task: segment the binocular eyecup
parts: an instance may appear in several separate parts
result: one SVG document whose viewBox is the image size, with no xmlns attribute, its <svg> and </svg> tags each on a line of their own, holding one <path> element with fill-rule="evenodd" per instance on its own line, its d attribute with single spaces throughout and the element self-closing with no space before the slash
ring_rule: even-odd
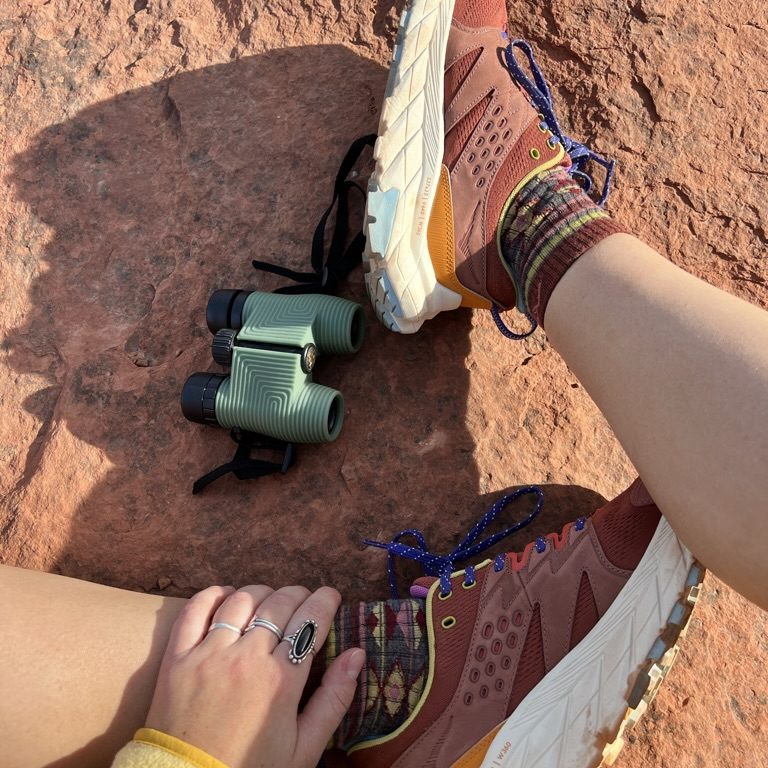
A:
<svg viewBox="0 0 768 768">
<path fill-rule="evenodd" d="M 239 330 L 244 325 L 243 310 L 246 301 L 253 291 L 230 289 L 221 289 L 216 291 L 211 295 L 206 308 L 206 323 L 212 335 L 225 328 Z"/>
<path fill-rule="evenodd" d="M 185 383 L 181 395 L 181 411 L 187 420 L 197 423 L 218 425 L 215 406 L 216 395 L 222 383 L 227 379 L 227 375 L 207 372 L 198 372 L 190 376 Z"/>
</svg>

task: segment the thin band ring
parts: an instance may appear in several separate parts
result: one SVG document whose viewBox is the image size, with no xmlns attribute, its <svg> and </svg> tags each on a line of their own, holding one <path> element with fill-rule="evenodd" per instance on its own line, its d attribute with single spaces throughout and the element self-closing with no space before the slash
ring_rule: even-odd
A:
<svg viewBox="0 0 768 768">
<path fill-rule="evenodd" d="M 268 620 L 255 616 L 244 630 L 244 634 L 247 633 L 256 628 L 263 628 L 268 630 L 274 634 L 278 638 L 278 642 L 283 641 L 283 632 L 275 624 Z"/>
<path fill-rule="evenodd" d="M 231 624 L 224 622 L 215 622 L 211 624 L 208 630 L 208 634 L 209 633 L 214 630 L 219 629 L 226 629 L 236 633 L 240 637 L 244 632 L 239 628 Z"/>
</svg>

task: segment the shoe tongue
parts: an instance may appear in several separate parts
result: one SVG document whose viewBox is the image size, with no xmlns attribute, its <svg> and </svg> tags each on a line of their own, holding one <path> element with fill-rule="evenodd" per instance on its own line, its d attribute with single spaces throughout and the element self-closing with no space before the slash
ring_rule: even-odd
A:
<svg viewBox="0 0 768 768">
<path fill-rule="evenodd" d="M 430 588 L 437 579 L 436 577 L 425 577 L 427 576 L 417 578 L 410 587 L 410 593 L 411 597 L 421 599 L 426 599 Z"/>
</svg>

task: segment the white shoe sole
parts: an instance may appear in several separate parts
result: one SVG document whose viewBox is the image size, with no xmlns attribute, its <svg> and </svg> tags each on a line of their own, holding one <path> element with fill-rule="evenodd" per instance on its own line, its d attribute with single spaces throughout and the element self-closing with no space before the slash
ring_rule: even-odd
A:
<svg viewBox="0 0 768 768">
<path fill-rule="evenodd" d="M 379 136 L 374 149 L 375 169 L 369 181 L 365 222 L 366 245 L 363 256 L 366 286 L 376 314 L 385 325 L 395 332 L 415 333 L 427 319 L 442 311 L 458 308 L 462 296 L 437 282 L 428 249 L 427 229 L 440 175 L 444 142 L 443 101 L 445 52 L 455 0 L 411 0 L 402 15 L 379 124 Z"/>
<path fill-rule="evenodd" d="M 633 727 L 648 706 L 677 655 L 677 641 L 684 633 L 697 598 L 704 570 L 679 541 L 667 522 L 662 518 L 646 553 L 616 600 L 582 642 L 558 664 L 531 692 L 503 725 L 485 755 L 481 768 L 589 768 L 612 764 L 621 749 L 625 732 Z"/>
</svg>

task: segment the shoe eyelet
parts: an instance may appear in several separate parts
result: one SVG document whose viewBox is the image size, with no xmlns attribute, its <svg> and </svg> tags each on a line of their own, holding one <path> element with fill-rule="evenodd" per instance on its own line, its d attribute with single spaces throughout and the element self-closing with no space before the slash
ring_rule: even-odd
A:
<svg viewBox="0 0 768 768">
<path fill-rule="evenodd" d="M 500 144 L 495 147 L 494 151 L 494 155 L 498 156 L 499 155 L 503 152 L 503 145 Z"/>
<path fill-rule="evenodd" d="M 555 150 L 556 146 L 558 142 L 556 138 L 554 137 L 551 138 L 547 140 L 547 145 L 550 149 L 551 150 Z"/>
<path fill-rule="evenodd" d="M 484 148 L 480 154 L 480 158 L 483 159 L 487 158 L 489 155 L 491 150 L 487 148 Z"/>
<path fill-rule="evenodd" d="M 485 169 L 490 172 L 491 171 L 493 170 L 495 163 L 492 161 L 491 161 L 486 164 Z"/>
<path fill-rule="evenodd" d="M 475 145 L 476 147 L 480 147 L 482 146 L 484 142 L 484 138 L 481 136 L 476 140 Z"/>
<path fill-rule="evenodd" d="M 473 698 L 471 693 L 466 693 L 464 697 L 464 704 L 468 706 L 471 705 Z"/>
<path fill-rule="evenodd" d="M 508 140 L 511 135 L 511 130 L 507 129 L 508 130 L 505 130 L 502 136 L 503 140 Z"/>
<path fill-rule="evenodd" d="M 541 152 L 535 147 L 530 149 L 530 156 L 535 160 L 539 160 L 541 156 Z"/>
<path fill-rule="evenodd" d="M 489 690 L 488 686 L 484 685 L 482 686 L 481 686 L 479 690 L 479 694 L 481 698 L 487 698 L 488 694 L 489 694 Z"/>
<path fill-rule="evenodd" d="M 480 166 L 478 165 L 479 166 L 475 166 L 472 171 L 472 175 L 475 176 L 480 172 Z"/>
<path fill-rule="evenodd" d="M 541 122 L 539 123 L 538 124 L 538 128 L 541 133 L 545 134 L 549 132 L 549 130 L 545 122 Z"/>
<path fill-rule="evenodd" d="M 537 116 L 541 122 L 545 122 L 546 120 L 546 119 L 543 113 L 539 112 L 538 114 L 537 112 Z"/>
<path fill-rule="evenodd" d="M 475 580 L 470 583 L 462 582 L 462 588 L 466 590 L 468 590 L 472 589 L 477 585 L 477 581 Z"/>
<path fill-rule="evenodd" d="M 444 594 L 441 592 L 438 593 L 438 599 L 442 601 L 444 601 L 448 599 L 452 596 L 452 591 L 451 589 L 448 593 Z"/>
<path fill-rule="evenodd" d="M 477 188 L 481 188 L 484 186 L 485 182 L 485 178 L 482 177 L 477 181 L 476 186 Z"/>
<path fill-rule="evenodd" d="M 506 126 L 507 121 L 505 117 L 503 117 L 498 121 L 497 126 L 499 129 L 504 128 L 505 124 Z"/>
<path fill-rule="evenodd" d="M 453 627 L 457 624 L 457 619 L 453 616 L 447 616 L 441 620 L 441 624 L 444 629 L 449 629 Z"/>
<path fill-rule="evenodd" d="M 494 117 L 499 115 L 501 113 L 502 109 L 501 105 L 497 105 L 492 112 L 492 114 Z"/>
<path fill-rule="evenodd" d="M 489 121 L 485 124 L 484 128 L 484 132 L 488 132 L 493 129 L 494 125 L 493 121 Z"/>
<path fill-rule="evenodd" d="M 499 138 L 497 133 L 493 133 L 489 138 L 489 143 L 491 144 L 495 144 L 498 139 Z"/>
<path fill-rule="evenodd" d="M 467 157 L 467 161 L 470 163 L 474 162 L 475 158 L 475 154 L 474 153 L 470 153 Z"/>
</svg>

